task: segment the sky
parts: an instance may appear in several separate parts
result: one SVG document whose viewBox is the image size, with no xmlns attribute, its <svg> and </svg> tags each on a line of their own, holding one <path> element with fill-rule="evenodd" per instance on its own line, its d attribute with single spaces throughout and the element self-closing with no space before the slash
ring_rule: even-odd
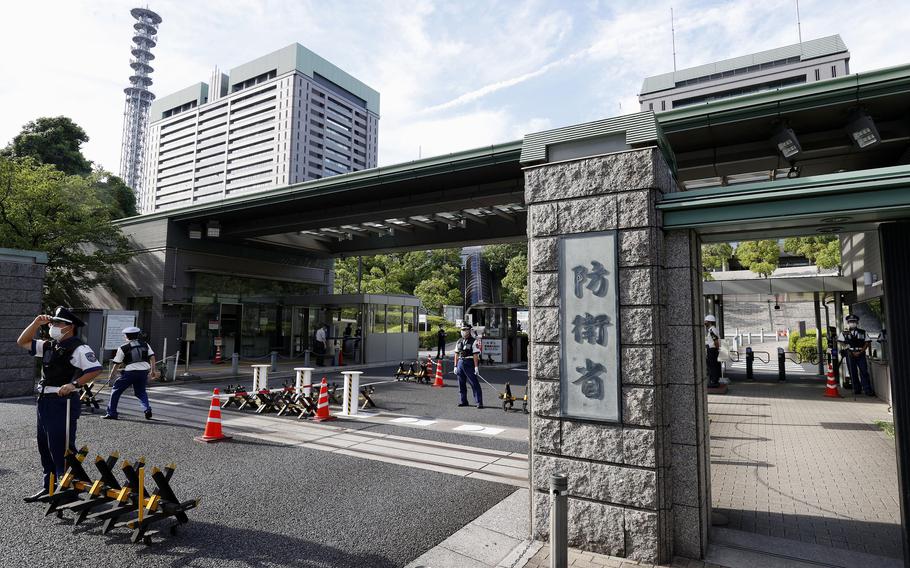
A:
<svg viewBox="0 0 910 568">
<path fill-rule="evenodd" d="M 795 0 L 675 0 L 667 2 L 575 0 L 549 1 L 397 0 L 352 1 L 298 0 L 149 0 L 148 7 L 162 15 L 151 90 L 160 97 L 210 77 L 213 68 L 228 69 L 298 41 L 380 92 L 379 165 L 386 165 L 519 139 L 523 134 L 638 111 L 637 95 L 644 77 L 673 70 L 670 8 L 674 10 L 678 69 L 798 42 Z M 84 128 L 91 140 L 82 148 L 91 161 L 118 174 L 125 88 L 128 84 L 132 21 L 128 10 L 140 3 L 115 0 L 69 0 L 57 2 L 34 0 L 5 5 L 0 30 L 0 144 L 6 145 L 27 122 L 41 116 L 67 115 Z M 839 33 L 850 51 L 852 73 L 910 63 L 910 0 L 802 0 L 799 5 L 803 40 Z"/>
</svg>

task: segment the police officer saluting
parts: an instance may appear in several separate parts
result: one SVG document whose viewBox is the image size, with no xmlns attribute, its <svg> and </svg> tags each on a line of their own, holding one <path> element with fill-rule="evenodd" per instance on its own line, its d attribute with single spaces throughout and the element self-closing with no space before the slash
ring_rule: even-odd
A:
<svg viewBox="0 0 910 568">
<path fill-rule="evenodd" d="M 106 419 L 118 419 L 117 408 L 120 397 L 126 389 L 132 386 L 135 395 L 142 405 L 146 420 L 152 419 L 152 412 L 146 390 L 148 379 L 151 371 L 152 378 L 157 378 L 154 353 L 150 345 L 140 338 L 141 330 L 137 327 L 128 327 L 122 330 L 127 342 L 119 347 L 112 361 L 116 364 L 110 370 L 109 383 L 118 369 L 123 368 L 123 372 L 113 385 L 110 399 L 106 414 L 101 418 Z"/>
<path fill-rule="evenodd" d="M 27 348 L 32 355 L 42 359 L 41 380 L 37 388 L 37 443 L 44 474 L 44 483 L 40 492 L 24 500 L 30 503 L 48 493 L 52 474 L 58 481 L 65 471 L 65 456 L 67 448 L 75 452 L 76 423 L 82 409 L 78 397 L 81 386 L 92 381 L 103 370 L 92 349 L 75 336 L 75 329 L 85 324 L 66 308 L 58 307 L 53 315 L 39 315 L 20 335 L 16 343 L 21 347 Z M 41 325 L 50 325 L 51 341 L 33 339 Z"/>
<path fill-rule="evenodd" d="M 483 409 L 482 392 L 476 373 L 480 365 L 480 346 L 478 341 L 473 337 L 471 324 L 465 324 L 462 328 L 462 336 L 455 345 L 455 366 L 459 384 L 460 400 L 459 407 L 468 407 L 466 381 L 470 383 L 477 409 Z"/>
<path fill-rule="evenodd" d="M 848 329 L 844 330 L 839 341 L 845 354 L 851 378 L 854 393 L 859 394 L 861 389 L 868 396 L 875 396 L 869 374 L 866 356 L 866 351 L 871 344 L 864 329 L 858 328 L 859 318 L 853 313 L 845 317 Z"/>
<path fill-rule="evenodd" d="M 718 387 L 721 373 L 719 359 L 718 361 L 719 354 L 720 340 L 719 333 L 716 327 L 716 318 L 712 315 L 705 315 L 704 324 L 706 331 L 705 341 L 706 347 L 706 359 L 709 383 L 709 387 Z"/>
</svg>

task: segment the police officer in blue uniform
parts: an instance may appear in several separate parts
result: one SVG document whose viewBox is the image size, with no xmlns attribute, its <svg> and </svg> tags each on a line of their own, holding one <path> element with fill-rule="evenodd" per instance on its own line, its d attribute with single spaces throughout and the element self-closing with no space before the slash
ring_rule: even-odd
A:
<svg viewBox="0 0 910 568">
<path fill-rule="evenodd" d="M 146 419 L 151 421 L 152 413 L 146 389 L 150 374 L 153 379 L 157 377 L 155 354 L 148 342 L 140 338 L 141 330 L 137 327 L 131 326 L 122 330 L 127 342 L 120 346 L 112 359 L 114 363 L 109 376 L 109 383 L 113 380 L 113 376 L 119 369 L 123 368 L 121 375 L 113 384 L 110 398 L 106 413 L 102 419 L 118 419 L 117 407 L 120 397 L 126 389 L 132 386 L 135 395 L 142 405 Z"/>
<path fill-rule="evenodd" d="M 845 317 L 847 324 L 847 329 L 843 331 L 839 342 L 842 346 L 842 351 L 847 361 L 854 393 L 858 394 L 862 391 L 868 396 L 875 396 L 870 378 L 866 356 L 866 352 L 871 344 L 865 330 L 858 328 L 859 317 L 853 313 Z"/>
<path fill-rule="evenodd" d="M 81 386 L 90 382 L 101 372 L 102 368 L 91 348 L 75 336 L 76 329 L 85 325 L 68 308 L 58 307 L 52 315 L 39 315 L 20 335 L 16 343 L 21 347 L 29 349 L 30 354 L 42 359 L 41 380 L 37 388 L 37 444 L 44 473 L 44 483 L 40 492 L 24 500 L 31 503 L 47 493 L 52 475 L 59 480 L 65 470 L 65 455 L 67 448 L 75 452 L 76 422 L 80 413 L 79 393 Z M 34 339 L 36 333 L 42 325 L 50 325 L 50 341 Z"/>
<path fill-rule="evenodd" d="M 466 382 L 470 383 L 477 409 L 483 409 L 482 390 L 475 372 L 479 369 L 481 348 L 480 343 L 472 334 L 472 327 L 469 323 L 462 327 L 462 336 L 455 345 L 455 367 L 459 385 L 460 399 L 459 407 L 468 407 Z"/>
</svg>

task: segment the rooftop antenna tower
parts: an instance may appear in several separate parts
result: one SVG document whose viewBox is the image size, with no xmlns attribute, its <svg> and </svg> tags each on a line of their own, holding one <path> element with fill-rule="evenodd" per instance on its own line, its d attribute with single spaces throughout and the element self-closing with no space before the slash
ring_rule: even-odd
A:
<svg viewBox="0 0 910 568">
<path fill-rule="evenodd" d="M 122 138 L 120 174 L 126 185 L 138 193 L 142 191 L 144 147 L 148 122 L 149 108 L 155 97 L 148 88 L 152 83 L 151 74 L 154 70 L 150 63 L 155 58 L 150 50 L 156 46 L 158 26 L 163 20 L 158 14 L 146 8 L 134 8 L 129 12 L 135 20 L 131 51 L 130 65 L 134 73 L 129 78 L 130 86 L 124 89 L 126 96 Z"/>
<path fill-rule="evenodd" d="M 799 0 L 796 0 L 797 23 L 798 25 L 798 39 L 800 47 L 801 54 L 802 56 L 802 42 L 801 27 L 801 23 L 799 7 Z"/>
<path fill-rule="evenodd" d="M 674 74 L 677 70 L 676 59 L 675 36 L 675 32 L 674 15 L 673 8 L 671 6 L 671 33 L 673 52 L 673 62 Z"/>
</svg>

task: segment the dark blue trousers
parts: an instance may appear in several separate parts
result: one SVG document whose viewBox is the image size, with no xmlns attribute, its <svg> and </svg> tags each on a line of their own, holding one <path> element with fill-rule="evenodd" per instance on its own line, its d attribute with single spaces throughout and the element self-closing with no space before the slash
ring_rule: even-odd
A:
<svg viewBox="0 0 910 568">
<path fill-rule="evenodd" d="M 117 408 L 119 400 L 124 391 L 131 386 L 137 399 L 140 401 L 144 411 L 149 411 L 151 410 L 146 389 L 149 372 L 148 370 L 132 370 L 130 371 L 123 371 L 120 376 L 113 385 L 107 411 L 107 415 L 117 416 Z"/>
<path fill-rule="evenodd" d="M 472 358 L 464 358 L 460 358 L 456 370 L 456 375 L 458 379 L 460 396 L 460 403 L 467 404 L 467 388 L 466 383 L 470 383 L 475 403 L 479 405 L 483 405 L 481 387 L 475 372 L 474 362 Z"/>
<path fill-rule="evenodd" d="M 81 409 L 78 392 L 66 397 L 60 397 L 55 394 L 44 395 L 39 398 L 37 404 L 37 444 L 44 475 L 44 488 L 48 488 L 51 473 L 55 475 L 57 483 L 65 472 L 66 428 L 67 404 L 70 404 L 70 433 L 69 448 L 75 452 L 76 428 Z"/>
<path fill-rule="evenodd" d="M 848 353 L 846 356 L 850 373 L 854 393 L 859 394 L 861 391 L 867 394 L 873 394 L 874 390 L 872 386 L 868 369 L 867 360 L 865 354 L 855 357 Z"/>
</svg>

